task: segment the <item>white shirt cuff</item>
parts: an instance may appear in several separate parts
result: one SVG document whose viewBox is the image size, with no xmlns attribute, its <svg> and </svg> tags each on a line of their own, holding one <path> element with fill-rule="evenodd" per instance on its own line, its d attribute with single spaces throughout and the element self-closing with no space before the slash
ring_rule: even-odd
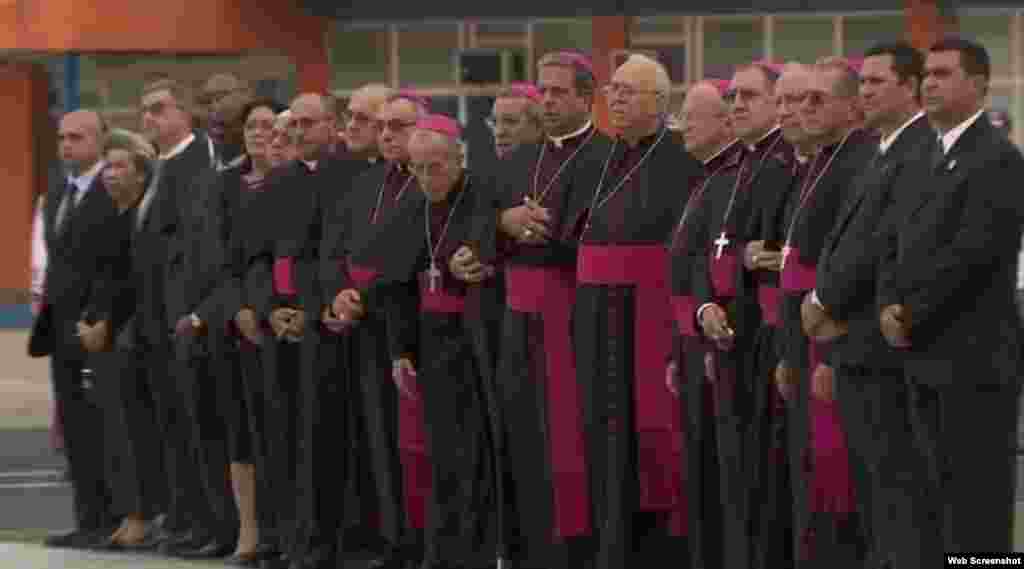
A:
<svg viewBox="0 0 1024 569">
<path fill-rule="evenodd" d="M 697 321 L 699 325 L 702 321 L 702 316 L 704 311 L 708 308 L 717 305 L 714 303 L 705 303 L 699 307 L 696 313 Z"/>
<path fill-rule="evenodd" d="M 816 290 L 812 290 L 810 294 L 810 299 L 811 303 L 819 308 L 825 312 L 825 307 L 821 302 L 817 294 Z"/>
</svg>

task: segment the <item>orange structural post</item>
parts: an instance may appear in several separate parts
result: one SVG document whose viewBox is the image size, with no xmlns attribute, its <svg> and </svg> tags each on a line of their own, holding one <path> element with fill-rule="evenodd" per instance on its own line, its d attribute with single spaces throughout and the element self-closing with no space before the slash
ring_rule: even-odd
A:
<svg viewBox="0 0 1024 569">
<path fill-rule="evenodd" d="M 303 31 L 303 37 L 308 38 L 291 50 L 290 55 L 295 65 L 298 76 L 298 86 L 300 92 L 313 92 L 326 93 L 330 87 L 331 77 L 331 71 L 328 53 L 328 41 L 329 21 L 325 18 L 311 18 L 308 23 L 309 29 Z"/>
<path fill-rule="evenodd" d="M 35 198 L 46 186 L 46 157 L 54 157 L 53 136 L 45 136 L 48 111 L 48 75 L 41 66 L 32 64 L 0 64 L 0 104 L 5 108 L 19 110 L 9 114 L 5 122 L 5 135 L 0 138 L 0 171 L 4 172 L 5 185 L 3 206 L 0 210 L 0 245 L 3 249 L 4 270 L 0 272 L 0 304 L 26 303 L 30 280 L 30 241 Z"/>
<path fill-rule="evenodd" d="M 904 10 L 907 29 L 907 40 L 918 49 L 925 50 L 929 48 L 945 35 L 955 33 L 957 29 L 957 24 L 954 8 L 941 0 L 906 0 Z"/>
<path fill-rule="evenodd" d="M 609 81 L 614 70 L 616 54 L 629 47 L 629 31 L 631 18 L 627 16 L 593 16 L 592 24 L 593 62 L 597 81 L 599 85 L 605 84 Z M 595 120 L 598 128 L 606 132 L 610 132 L 608 119 L 607 105 L 602 92 L 598 91 L 596 95 L 594 108 Z"/>
</svg>

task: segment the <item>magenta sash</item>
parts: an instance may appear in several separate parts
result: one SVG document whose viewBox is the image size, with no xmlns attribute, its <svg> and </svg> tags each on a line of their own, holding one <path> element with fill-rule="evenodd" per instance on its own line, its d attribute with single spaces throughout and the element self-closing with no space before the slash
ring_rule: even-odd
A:
<svg viewBox="0 0 1024 569">
<path fill-rule="evenodd" d="M 405 511 L 411 527 L 423 530 L 426 526 L 426 515 L 428 502 L 432 488 L 432 479 L 431 466 L 426 444 L 423 412 L 421 399 L 412 399 L 399 393 L 399 453 L 403 471 L 404 503 Z"/>
<path fill-rule="evenodd" d="M 851 478 L 848 449 L 836 402 L 824 402 L 811 395 L 809 399 L 811 425 L 811 511 L 835 514 L 847 514 L 854 511 L 855 499 L 853 484 Z M 822 363 L 818 347 L 815 342 L 809 341 L 809 381 L 816 367 Z"/>
<path fill-rule="evenodd" d="M 762 283 L 758 287 L 758 299 L 764 322 L 771 326 L 776 327 L 781 326 L 781 315 L 780 310 L 781 292 L 778 287 Z"/>
<path fill-rule="evenodd" d="M 430 292 L 429 287 L 423 283 L 421 278 L 420 291 L 420 312 L 443 313 L 460 313 L 464 312 L 465 306 L 465 299 L 463 296 L 455 295 L 445 291 L 443 287 L 439 286 L 437 292 Z"/>
<path fill-rule="evenodd" d="M 780 279 L 782 289 L 787 292 L 805 292 L 814 289 L 816 285 L 816 269 L 814 266 L 804 265 L 801 261 L 800 253 L 798 249 L 792 248 L 786 258 Z"/>
<path fill-rule="evenodd" d="M 635 303 L 634 368 L 635 427 L 638 443 L 638 476 L 640 483 L 640 508 L 645 511 L 665 511 L 671 514 L 671 530 L 674 535 L 686 535 L 686 497 L 684 492 L 682 467 L 683 437 L 679 401 L 667 393 L 664 383 L 664 366 L 671 356 L 672 310 L 669 299 L 668 275 L 669 263 L 666 248 L 662 245 L 632 246 L 609 246 L 581 245 L 578 256 L 577 275 L 580 284 L 605 285 L 632 285 L 636 286 Z"/>
<path fill-rule="evenodd" d="M 294 265 L 293 258 L 289 257 L 276 258 L 273 264 L 273 286 L 275 294 L 286 295 L 295 295 L 296 291 L 294 283 Z"/>
<path fill-rule="evenodd" d="M 734 298 L 736 295 L 737 273 L 739 260 L 734 251 L 726 249 L 720 258 L 716 258 L 716 254 L 713 250 L 709 255 L 710 276 L 714 294 L 717 298 L 730 299 Z"/>
<path fill-rule="evenodd" d="M 589 484 L 587 476 L 582 411 L 570 336 L 571 309 L 575 296 L 576 276 L 573 267 L 535 267 L 520 265 L 508 265 L 505 270 L 507 307 L 517 312 L 541 315 L 544 339 L 550 454 L 554 491 L 554 534 L 560 537 L 586 535 L 591 532 L 590 519 Z"/>
<path fill-rule="evenodd" d="M 378 274 L 376 270 L 371 268 L 353 264 L 350 259 L 342 264 L 347 266 L 347 271 L 351 280 L 355 287 L 360 288 L 366 288 L 375 279 Z M 344 265 L 342 268 L 343 272 L 346 268 Z"/>
<path fill-rule="evenodd" d="M 682 334 L 689 337 L 699 337 L 700 335 L 696 327 L 696 319 L 695 315 L 698 307 L 696 299 L 691 295 L 686 295 L 682 296 L 672 296 L 670 299 L 677 325 Z"/>
</svg>

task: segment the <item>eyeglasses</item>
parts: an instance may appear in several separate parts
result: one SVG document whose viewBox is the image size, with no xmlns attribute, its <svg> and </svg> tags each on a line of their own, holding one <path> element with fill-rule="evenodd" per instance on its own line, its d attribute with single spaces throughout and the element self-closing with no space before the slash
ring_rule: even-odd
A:
<svg viewBox="0 0 1024 569">
<path fill-rule="evenodd" d="M 637 89 L 628 85 L 612 83 L 603 87 L 602 92 L 608 97 L 620 96 L 624 98 L 630 98 L 630 99 L 642 94 L 658 94 L 658 91 L 652 90 Z"/>
<path fill-rule="evenodd" d="M 251 120 L 245 123 L 244 128 L 247 131 L 253 131 L 260 130 L 267 131 L 273 129 L 274 121 L 272 120 Z"/>
<path fill-rule="evenodd" d="M 302 131 L 310 130 L 326 120 L 326 117 L 313 118 L 307 117 L 293 118 L 289 124 L 289 129 L 294 130 L 304 130 Z"/>
<path fill-rule="evenodd" d="M 411 162 L 407 165 L 411 173 L 418 178 L 439 176 L 444 173 L 446 164 L 441 162 L 425 163 L 419 163 Z"/>
<path fill-rule="evenodd" d="M 406 129 L 414 127 L 416 123 L 415 121 L 405 121 L 398 119 L 393 119 L 385 121 L 377 121 L 377 126 L 380 132 L 384 132 L 386 129 L 392 132 L 400 132 Z"/>
<path fill-rule="evenodd" d="M 167 109 L 174 108 L 180 108 L 176 103 L 167 101 L 157 101 L 146 105 L 144 104 L 140 106 L 140 114 L 143 115 L 148 114 L 152 116 L 161 116 L 165 113 Z"/>
<path fill-rule="evenodd" d="M 523 117 L 505 116 L 500 117 L 490 116 L 485 118 L 485 122 L 493 134 L 500 126 L 504 129 L 513 130 L 521 126 L 524 121 Z"/>
<path fill-rule="evenodd" d="M 373 124 L 375 120 L 374 117 L 362 112 L 345 112 L 342 117 L 342 123 L 346 125 L 351 124 L 359 126 L 367 126 Z"/>
</svg>

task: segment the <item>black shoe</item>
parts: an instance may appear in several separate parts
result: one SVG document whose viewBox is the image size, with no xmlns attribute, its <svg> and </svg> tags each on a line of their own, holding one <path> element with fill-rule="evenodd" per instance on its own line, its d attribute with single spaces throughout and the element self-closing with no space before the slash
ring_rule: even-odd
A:
<svg viewBox="0 0 1024 569">
<path fill-rule="evenodd" d="M 411 566 L 416 567 L 405 559 L 396 555 L 379 558 L 368 561 L 365 566 L 365 569 L 406 569 Z"/>
<path fill-rule="evenodd" d="M 260 562 L 259 569 L 288 569 L 290 562 L 287 556 L 281 555 L 275 558 L 265 559 Z"/>
<path fill-rule="evenodd" d="M 158 551 L 161 555 L 173 557 L 179 557 L 181 552 L 197 550 L 205 546 L 210 542 L 210 538 L 200 535 L 195 531 L 191 531 L 170 540 L 162 542 L 158 547 Z"/>
<path fill-rule="evenodd" d="M 183 547 L 176 550 L 175 556 L 184 559 L 211 559 L 222 558 L 229 555 L 234 548 L 215 539 L 199 547 L 195 548 L 187 548 Z"/>
<path fill-rule="evenodd" d="M 261 554 L 259 550 L 250 553 L 236 554 L 229 557 L 225 560 L 225 563 L 230 566 L 252 568 L 257 568 L 261 567 L 261 562 L 271 558 L 265 554 Z"/>
<path fill-rule="evenodd" d="M 44 541 L 45 546 L 53 548 L 68 548 L 79 549 L 88 548 L 96 544 L 104 538 L 105 536 L 94 530 L 77 530 L 67 533 L 48 536 Z"/>
</svg>

